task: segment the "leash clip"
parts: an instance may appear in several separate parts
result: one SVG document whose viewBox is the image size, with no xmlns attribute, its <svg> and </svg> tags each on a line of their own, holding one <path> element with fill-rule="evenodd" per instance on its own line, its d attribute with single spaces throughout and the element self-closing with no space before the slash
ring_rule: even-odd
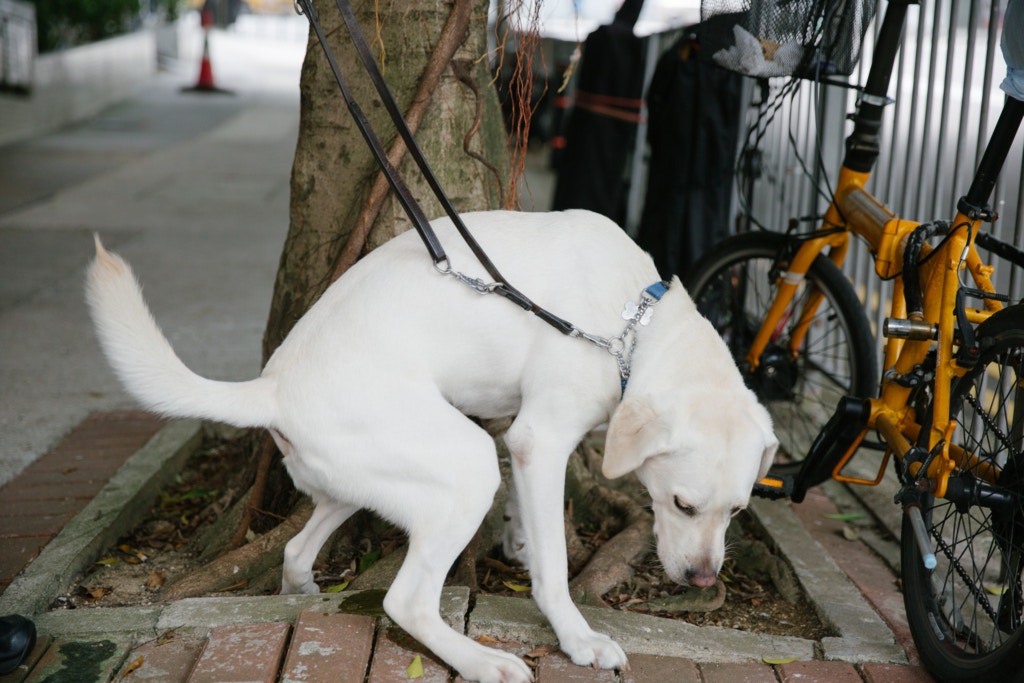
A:
<svg viewBox="0 0 1024 683">
<path fill-rule="evenodd" d="M 501 283 L 493 282 L 488 283 L 479 278 L 470 278 L 461 273 L 456 275 L 470 287 L 479 294 L 489 294 L 494 292 L 502 286 Z"/>
<path fill-rule="evenodd" d="M 450 275 L 469 287 L 479 294 L 488 294 L 493 293 L 504 286 L 499 282 L 486 282 L 479 278 L 474 278 L 453 269 L 449 259 L 446 257 L 439 261 L 435 262 L 433 267 L 442 275 Z"/>
</svg>

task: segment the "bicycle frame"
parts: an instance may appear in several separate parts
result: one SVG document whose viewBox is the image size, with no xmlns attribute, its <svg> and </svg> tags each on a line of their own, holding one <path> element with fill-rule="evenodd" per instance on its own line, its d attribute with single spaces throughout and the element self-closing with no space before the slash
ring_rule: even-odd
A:
<svg viewBox="0 0 1024 683">
<path fill-rule="evenodd" d="M 950 394 L 952 382 L 969 368 L 959 363 L 953 351 L 964 343 L 957 337 L 957 299 L 962 271 L 968 271 L 977 289 L 987 293 L 995 293 L 991 278 L 994 268 L 983 262 L 974 244 L 982 223 L 994 219 L 986 204 L 1024 112 L 1024 103 L 1008 100 L 968 194 L 961 200 L 946 239 L 935 249 L 924 243 L 918 263 L 922 310 L 908 311 L 904 296 L 904 253 L 909 237 L 923 224 L 898 217 L 865 189 L 878 155 L 878 136 L 887 89 L 901 39 L 907 6 L 917 0 L 894 0 L 888 5 L 878 37 L 869 74 L 854 120 L 854 131 L 847 140 L 847 152 L 831 203 L 818 230 L 803 241 L 778 278 L 775 298 L 744 360 L 755 369 L 816 257 L 823 253 L 839 267 L 844 263 L 852 234 L 868 242 L 878 277 L 895 280 L 889 320 L 898 321 L 887 336 L 879 397 L 869 400 L 869 414 L 863 434 L 875 429 L 901 462 L 916 445 L 927 457 L 927 470 L 921 474 L 922 461 L 904 463 L 908 473 L 926 483 L 927 491 L 944 498 L 950 473 L 958 466 L 968 468 L 974 456 L 950 444 L 955 423 L 950 419 Z M 936 354 L 930 423 L 924 431 L 912 406 L 912 378 L 933 350 Z M 801 308 L 787 351 L 796 358 L 824 295 L 811 292 Z M 966 319 L 975 326 L 1003 307 L 997 299 L 984 298 L 984 308 L 966 308 Z M 835 468 L 833 478 L 844 479 L 840 472 L 856 449 L 856 444 Z M 999 474 L 990 468 L 979 474 L 993 484 Z M 858 483 L 879 483 L 852 479 Z"/>
</svg>

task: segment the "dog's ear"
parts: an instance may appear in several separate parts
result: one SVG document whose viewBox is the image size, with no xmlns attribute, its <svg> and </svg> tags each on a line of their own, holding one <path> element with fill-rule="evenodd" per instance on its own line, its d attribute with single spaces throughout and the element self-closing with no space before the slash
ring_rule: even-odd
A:
<svg viewBox="0 0 1024 683">
<path fill-rule="evenodd" d="M 768 435 L 769 440 L 766 444 L 765 448 L 762 454 L 762 458 L 758 473 L 758 481 L 767 475 L 768 471 L 773 463 L 777 451 L 779 446 L 779 442 L 773 433 Z"/>
<path fill-rule="evenodd" d="M 762 405 L 758 404 L 754 407 L 752 418 L 760 429 L 764 438 L 764 447 L 758 472 L 758 480 L 764 477 L 773 463 L 776 454 L 780 444 L 774 432 L 771 417 L 767 410 Z"/>
<path fill-rule="evenodd" d="M 609 422 L 602 466 L 602 474 L 609 479 L 617 478 L 635 470 L 648 458 L 665 451 L 669 442 L 668 429 L 655 412 L 644 402 L 635 398 L 626 398 L 618 405 Z"/>
</svg>

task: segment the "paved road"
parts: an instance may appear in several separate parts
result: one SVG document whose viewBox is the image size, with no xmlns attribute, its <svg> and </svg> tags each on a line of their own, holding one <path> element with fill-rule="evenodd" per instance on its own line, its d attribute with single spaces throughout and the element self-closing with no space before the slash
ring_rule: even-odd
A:
<svg viewBox="0 0 1024 683">
<path fill-rule="evenodd" d="M 287 230 L 290 170 L 298 127 L 298 77 L 306 42 L 303 17 L 250 17 L 231 31 L 211 34 L 212 65 L 217 86 L 232 90 L 232 96 L 183 93 L 181 87 L 195 84 L 199 60 L 184 59 L 158 74 L 133 97 L 76 126 L 0 149 L 0 301 L 0 487 L 48 449 L 91 412 L 132 406 L 104 362 L 92 334 L 82 300 L 82 275 L 91 256 L 94 231 L 135 266 L 156 316 L 183 358 L 197 371 L 217 378 L 244 379 L 258 373 L 261 341 L 280 249 Z M 195 29 L 188 37 L 194 55 L 202 35 Z"/>
</svg>

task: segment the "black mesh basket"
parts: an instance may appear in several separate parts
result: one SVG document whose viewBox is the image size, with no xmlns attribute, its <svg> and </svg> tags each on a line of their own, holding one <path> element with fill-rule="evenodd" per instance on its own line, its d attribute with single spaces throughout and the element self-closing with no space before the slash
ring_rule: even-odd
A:
<svg viewBox="0 0 1024 683">
<path fill-rule="evenodd" d="M 699 36 L 702 56 L 727 69 L 755 77 L 794 76 L 809 78 L 831 75 L 850 75 L 859 59 L 863 37 L 875 13 L 877 0 L 702 0 Z"/>
</svg>

